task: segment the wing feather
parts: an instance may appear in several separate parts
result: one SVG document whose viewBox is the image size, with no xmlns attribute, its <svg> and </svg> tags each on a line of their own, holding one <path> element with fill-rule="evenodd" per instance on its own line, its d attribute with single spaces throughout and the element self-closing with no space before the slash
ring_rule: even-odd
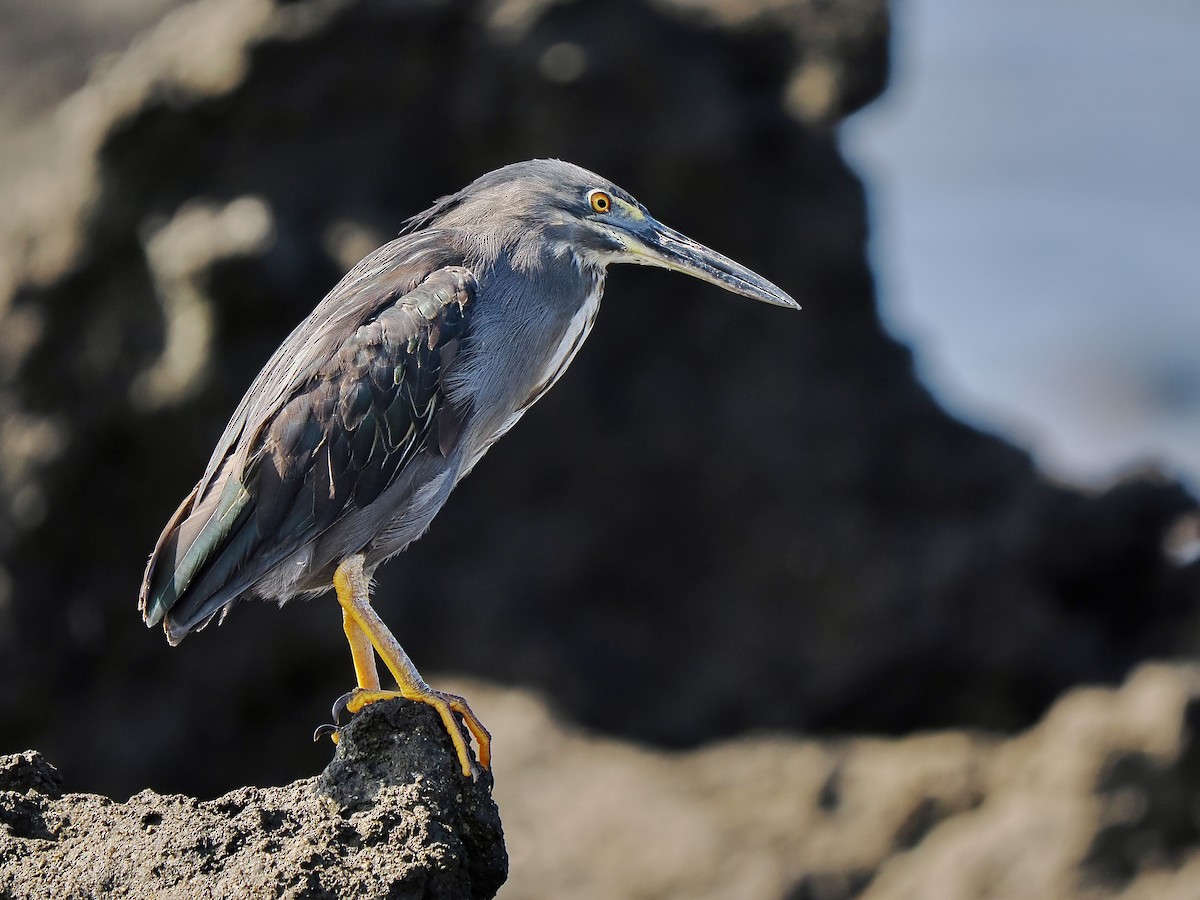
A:
<svg viewBox="0 0 1200 900">
<path fill-rule="evenodd" d="M 449 453 L 445 431 L 457 434 L 467 410 L 452 410 L 444 399 L 443 380 L 469 330 L 470 308 L 477 286 L 469 270 L 407 244 L 427 242 L 424 234 L 394 242 L 391 262 L 379 258 L 387 246 L 358 265 L 282 345 L 242 401 L 199 483 L 168 524 L 149 562 L 139 602 L 148 625 L 163 621 L 173 643 L 208 621 L 275 567 L 310 543 L 351 512 L 374 503 L 419 452 Z M 439 411 L 445 409 L 452 426 L 438 427 Z M 398 264 L 395 244 L 408 252 Z"/>
</svg>

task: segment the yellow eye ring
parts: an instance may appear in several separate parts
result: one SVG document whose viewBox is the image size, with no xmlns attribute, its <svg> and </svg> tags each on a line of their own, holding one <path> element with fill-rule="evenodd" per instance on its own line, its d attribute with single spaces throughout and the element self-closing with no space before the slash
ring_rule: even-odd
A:
<svg viewBox="0 0 1200 900">
<path fill-rule="evenodd" d="M 602 190 L 593 190 L 588 196 L 590 207 L 594 212 L 602 214 L 610 212 L 612 207 L 612 198 L 608 193 Z"/>
</svg>

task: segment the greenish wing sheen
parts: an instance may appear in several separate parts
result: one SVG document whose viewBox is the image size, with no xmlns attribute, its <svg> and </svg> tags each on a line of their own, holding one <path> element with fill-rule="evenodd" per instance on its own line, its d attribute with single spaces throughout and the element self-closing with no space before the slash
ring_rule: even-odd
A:
<svg viewBox="0 0 1200 900">
<path fill-rule="evenodd" d="M 368 507 L 398 478 L 415 455 L 422 452 L 449 453 L 456 442 L 464 413 L 446 404 L 442 383 L 468 331 L 475 280 L 467 269 L 453 266 L 437 269 L 408 293 L 376 296 L 359 323 L 336 347 L 326 348 L 319 366 L 291 366 L 301 375 L 268 416 L 253 422 L 252 390 L 239 409 L 241 434 L 227 443 L 225 453 L 179 509 L 160 541 L 143 582 L 142 609 L 148 625 L 167 619 L 168 636 L 175 640 L 203 625 L 278 564 L 321 535 L 351 511 Z M 278 371 L 286 365 L 287 342 L 269 366 Z"/>
</svg>

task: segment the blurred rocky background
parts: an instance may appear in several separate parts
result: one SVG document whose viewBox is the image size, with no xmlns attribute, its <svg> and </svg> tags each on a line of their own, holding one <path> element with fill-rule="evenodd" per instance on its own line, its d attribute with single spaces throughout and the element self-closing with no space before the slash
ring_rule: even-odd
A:
<svg viewBox="0 0 1200 900">
<path fill-rule="evenodd" d="M 164 0 L 8 0 L 0 9 L 0 706 L 0 754 L 37 748 L 62 770 L 67 787 L 125 797 L 145 787 L 211 797 L 244 785 L 279 784 L 319 772 L 331 751 L 307 739 L 354 677 L 332 599 L 275 609 L 255 602 L 172 651 L 135 613 L 140 572 L 162 524 L 197 478 L 231 410 L 272 349 L 350 265 L 433 199 L 508 161 L 559 155 L 613 177 L 669 224 L 761 271 L 801 300 L 802 314 L 760 307 L 664 272 L 614 270 L 598 328 L 564 380 L 459 488 L 424 540 L 381 572 L 376 604 L 424 671 L 464 674 L 495 739 L 497 794 L 513 863 L 507 896 L 705 896 L 821 898 L 967 896 L 1162 896 L 1198 865 L 1195 671 L 1182 664 L 1156 666 L 1109 694 L 1140 663 L 1195 655 L 1200 577 L 1196 498 L 1153 470 L 1088 493 L 1044 480 L 1024 450 L 949 418 L 915 378 L 911 354 L 881 328 L 867 256 L 865 190 L 839 152 L 838 123 L 884 91 L 889 71 L 889 12 L 884 0 L 491 0 L 204 0 L 187 6 Z M 964 854 L 980 865 L 971 878 L 948 875 Z M 717 858 L 732 882 L 697 876 Z M 1001 882 L 1010 867 L 1042 880 Z"/>
</svg>

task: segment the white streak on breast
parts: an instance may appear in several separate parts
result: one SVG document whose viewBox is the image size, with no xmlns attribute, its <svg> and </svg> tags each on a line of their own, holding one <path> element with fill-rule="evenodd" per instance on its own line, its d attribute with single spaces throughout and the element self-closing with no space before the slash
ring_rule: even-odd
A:
<svg viewBox="0 0 1200 900">
<path fill-rule="evenodd" d="M 574 315 L 553 353 L 543 369 L 539 379 L 519 412 L 523 412 L 535 403 L 559 379 L 569 366 L 593 328 L 599 309 L 603 289 L 598 283 L 589 295 L 586 301 Z"/>
<path fill-rule="evenodd" d="M 598 281 L 584 303 L 574 315 L 564 332 L 558 344 L 544 365 L 528 395 L 518 408 L 503 421 L 498 429 L 466 459 L 459 478 L 465 477 L 493 444 L 517 423 L 520 419 L 564 374 L 593 328 L 599 310 L 603 289 L 602 282 Z"/>
</svg>

